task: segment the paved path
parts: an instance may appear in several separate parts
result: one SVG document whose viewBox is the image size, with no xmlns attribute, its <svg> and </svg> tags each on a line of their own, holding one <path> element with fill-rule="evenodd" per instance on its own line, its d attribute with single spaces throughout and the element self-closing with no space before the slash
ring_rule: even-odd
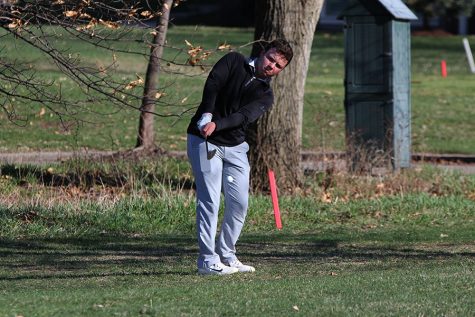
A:
<svg viewBox="0 0 475 317">
<path fill-rule="evenodd" d="M 96 158 L 113 154 L 113 151 L 81 150 L 83 151 L 55 152 L 28 152 L 6 153 L 0 153 L 0 164 L 26 164 L 41 165 L 57 163 L 76 157 L 83 157 Z M 475 174 L 475 156 L 464 155 L 428 154 L 415 154 L 413 157 L 413 166 L 424 164 L 432 164 L 443 169 L 457 171 L 468 174 Z M 302 168 L 315 171 L 324 170 L 331 166 L 338 169 L 346 169 L 346 165 L 345 161 L 342 157 L 343 153 L 338 153 L 328 154 L 330 159 L 324 160 L 322 154 L 313 152 L 302 152 Z M 183 151 L 168 152 L 172 156 L 186 158 L 186 153 Z"/>
</svg>

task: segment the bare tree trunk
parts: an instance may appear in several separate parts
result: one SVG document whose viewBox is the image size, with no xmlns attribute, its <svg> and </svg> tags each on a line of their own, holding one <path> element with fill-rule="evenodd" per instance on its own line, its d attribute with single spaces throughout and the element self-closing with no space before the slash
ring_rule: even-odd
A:
<svg viewBox="0 0 475 317">
<path fill-rule="evenodd" d="M 250 150 L 252 188 L 256 190 L 263 190 L 268 188 L 267 173 L 269 169 L 274 169 L 280 189 L 292 190 L 299 186 L 301 178 L 300 159 L 304 96 L 304 90 L 314 33 L 323 4 L 323 0 L 256 0 L 256 17 L 255 40 L 264 40 L 268 41 L 277 38 L 284 38 L 293 46 L 294 56 L 290 65 L 272 82 L 275 98 L 273 109 L 259 120 L 250 133 L 251 152 Z M 253 49 L 253 55 L 257 55 L 260 45 L 256 44 Z"/>
<path fill-rule="evenodd" d="M 161 3 L 161 14 L 157 21 L 156 31 L 153 38 L 149 62 L 147 68 L 144 86 L 144 90 L 141 109 L 137 142 L 136 147 L 139 148 L 148 149 L 154 147 L 154 113 L 158 79 L 160 71 L 160 59 L 162 58 L 163 50 L 163 46 L 165 43 L 168 26 L 170 11 L 172 7 L 173 0 L 166 0 Z"/>
</svg>

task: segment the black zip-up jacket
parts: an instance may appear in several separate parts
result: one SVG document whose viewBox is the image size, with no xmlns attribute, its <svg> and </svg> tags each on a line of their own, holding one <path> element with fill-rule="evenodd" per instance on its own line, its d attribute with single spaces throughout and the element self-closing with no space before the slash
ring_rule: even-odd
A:
<svg viewBox="0 0 475 317">
<path fill-rule="evenodd" d="M 274 98 L 272 90 L 270 86 L 270 80 L 262 80 L 254 78 L 254 71 L 249 64 L 249 59 L 239 53 L 232 52 L 227 54 L 223 57 L 215 64 L 210 73 L 205 84 L 201 103 L 198 108 L 196 113 L 192 118 L 187 130 L 187 133 L 202 137 L 198 129 L 197 124 L 203 113 L 211 112 L 213 116 L 212 120 L 216 125 L 215 132 L 207 138 L 211 143 L 226 146 L 235 146 L 245 141 L 245 135 L 247 126 L 256 120 L 272 107 Z"/>
</svg>

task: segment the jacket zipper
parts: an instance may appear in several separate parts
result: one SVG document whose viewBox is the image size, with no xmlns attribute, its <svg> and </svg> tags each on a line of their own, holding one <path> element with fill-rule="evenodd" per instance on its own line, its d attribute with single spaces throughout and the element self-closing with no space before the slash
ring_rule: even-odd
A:
<svg viewBox="0 0 475 317">
<path fill-rule="evenodd" d="M 251 82 L 256 78 L 254 76 L 252 77 L 245 83 L 244 87 L 246 87 L 247 88 Z"/>
</svg>

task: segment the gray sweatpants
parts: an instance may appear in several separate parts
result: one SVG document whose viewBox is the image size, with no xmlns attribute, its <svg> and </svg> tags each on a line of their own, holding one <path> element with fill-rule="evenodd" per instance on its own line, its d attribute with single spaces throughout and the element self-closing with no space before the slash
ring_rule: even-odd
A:
<svg viewBox="0 0 475 317">
<path fill-rule="evenodd" d="M 214 145 L 209 142 L 209 150 L 217 149 L 216 155 L 210 160 L 207 159 L 205 140 L 199 137 L 188 134 L 187 143 L 187 154 L 192 167 L 196 185 L 196 210 L 197 234 L 200 252 L 197 263 L 198 267 L 209 266 L 221 262 L 227 263 L 236 260 L 236 252 L 235 245 L 239 237 L 247 214 L 249 190 L 249 165 L 247 155 L 249 148 L 247 142 L 231 147 Z M 224 195 L 224 216 L 218 240 L 216 240 L 221 191 Z"/>
</svg>

